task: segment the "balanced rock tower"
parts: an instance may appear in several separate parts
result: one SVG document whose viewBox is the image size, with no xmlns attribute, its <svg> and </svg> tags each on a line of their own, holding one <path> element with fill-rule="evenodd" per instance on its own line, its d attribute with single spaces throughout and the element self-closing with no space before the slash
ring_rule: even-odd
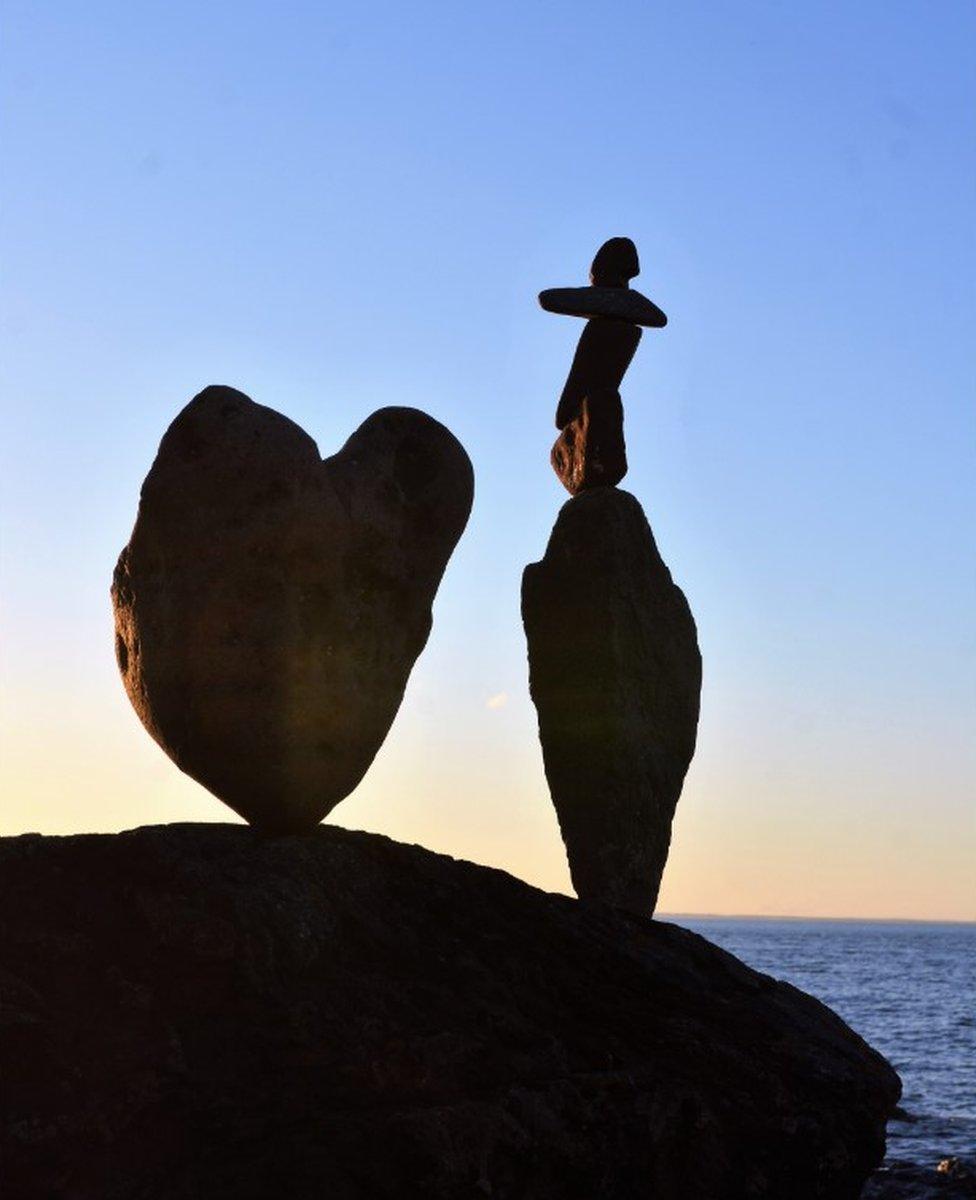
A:
<svg viewBox="0 0 976 1200">
<path fill-rule="evenodd" d="M 613 238 L 599 250 L 591 268 L 591 287 L 554 289 L 540 293 L 540 303 L 547 311 L 588 318 L 556 414 L 560 434 L 550 456 L 555 472 L 572 496 L 560 511 L 543 560 L 525 568 L 522 584 L 522 615 L 528 643 L 531 694 L 537 709 L 545 770 L 566 848 L 573 884 L 580 898 L 598 900 L 644 915 L 653 914 L 670 843 L 672 820 L 696 741 L 701 685 L 701 660 L 692 612 L 658 551 L 650 526 L 636 497 L 615 487 L 627 470 L 619 386 L 641 338 L 641 326 L 664 327 L 667 318 L 655 304 L 628 286 L 640 270 L 635 246 L 628 238 Z"/>
</svg>

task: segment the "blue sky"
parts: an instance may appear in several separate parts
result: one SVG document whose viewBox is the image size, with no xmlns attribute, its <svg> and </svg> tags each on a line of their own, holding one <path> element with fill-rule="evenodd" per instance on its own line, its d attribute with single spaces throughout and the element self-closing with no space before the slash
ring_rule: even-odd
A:
<svg viewBox="0 0 976 1200">
<path fill-rule="evenodd" d="M 463 441 L 476 467 L 476 508 L 435 604 L 435 630 L 374 770 L 331 818 L 505 867 L 542 886 L 566 889 L 569 881 L 541 769 L 518 610 L 521 567 L 540 556 L 564 494 L 548 466 L 553 414 L 580 325 L 538 310 L 540 288 L 582 282 L 594 250 L 609 235 L 633 236 L 642 256 L 640 287 L 670 314 L 667 330 L 647 332 L 623 388 L 631 469 L 623 486 L 638 496 L 697 619 L 706 669 L 699 751 L 681 802 L 661 906 L 679 910 L 976 918 L 974 767 L 974 241 L 976 8 L 969 3 L 510 4 L 10 3 L 3 30 L 2 662 L 1 832 L 116 829 L 151 821 L 225 819 L 226 810 L 168 763 L 129 710 L 112 658 L 108 583 L 162 431 L 184 402 L 208 382 L 229 383 L 301 422 L 327 455 L 377 406 L 412 403 L 446 422 Z"/>
</svg>

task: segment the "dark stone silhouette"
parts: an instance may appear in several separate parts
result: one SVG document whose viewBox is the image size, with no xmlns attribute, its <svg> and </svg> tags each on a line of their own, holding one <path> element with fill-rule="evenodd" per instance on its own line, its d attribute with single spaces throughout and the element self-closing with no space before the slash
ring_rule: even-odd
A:
<svg viewBox="0 0 976 1200">
<path fill-rule="evenodd" d="M 567 427 L 581 419 L 586 398 L 617 393 L 642 336 L 640 326 L 663 327 L 668 319 L 654 303 L 629 287 L 629 280 L 640 272 L 635 244 L 628 238 L 611 238 L 598 250 L 590 270 L 591 287 L 550 289 L 539 294 L 539 302 L 546 311 L 589 318 L 580 338 L 567 381 L 557 406 L 556 425 L 564 433 L 553 447 L 551 459 L 558 476 L 571 493 L 608 482 L 618 482 L 626 472 L 626 460 L 623 454 L 623 409 L 615 410 L 615 428 L 606 430 L 596 444 L 576 429 L 565 434 Z M 620 448 L 612 453 L 613 468 L 591 468 L 577 461 L 594 447 L 612 446 Z M 595 405 L 591 402 L 584 425 L 591 423 Z M 617 480 L 607 479 L 623 464 Z M 568 460 L 579 464 L 571 470 L 566 465 Z"/>
<path fill-rule="evenodd" d="M 825 1006 L 791 986 L 761 975 L 691 932 L 536 891 L 506 874 L 371 835 L 325 826 L 304 837 L 262 839 L 242 825 L 170 825 L 115 835 L 0 838 L 0 1079 L 0 1152 L 3 1197 L 54 1200 L 415 1200 L 596 1200 L 730 1200 L 852 1200 L 883 1153 L 885 1121 L 901 1090 L 893 1069 Z"/>
<path fill-rule="evenodd" d="M 970 1155 L 920 1163 L 895 1160 L 878 1169 L 869 1179 L 859 1200 L 976 1200 L 976 1153 Z"/>
<path fill-rule="evenodd" d="M 612 320 L 592 320 L 587 322 L 580 337 L 569 374 L 557 407 L 556 426 L 562 430 L 580 414 L 583 399 L 594 393 L 617 392 L 642 336 L 640 329 L 634 325 Z"/>
<path fill-rule="evenodd" d="M 607 240 L 600 248 L 595 256 L 590 269 L 590 283 L 595 286 L 616 287 L 627 287 L 630 280 L 640 274 L 639 260 L 635 244 L 631 239 L 623 237 L 615 237 Z"/>
<path fill-rule="evenodd" d="M 539 296 L 540 305 L 544 310 L 557 314 L 587 318 L 620 320 L 647 327 L 661 328 L 667 324 L 667 317 L 653 302 L 639 293 L 626 287 L 584 287 L 552 289 L 541 292 Z"/>
<path fill-rule="evenodd" d="M 583 398 L 579 415 L 565 426 L 552 449 L 552 464 L 557 476 L 572 495 L 589 488 L 620 483 L 626 473 L 627 464 L 623 432 L 622 407 L 618 392 L 595 389 Z"/>
<path fill-rule="evenodd" d="M 356 787 L 375 756 L 398 710 L 410 671 L 431 629 L 431 605 L 447 561 L 467 521 L 473 494 L 472 467 L 461 445 L 444 426 L 413 408 L 385 408 L 371 415 L 337 454 L 323 462 L 314 441 L 292 421 L 229 387 L 209 387 L 192 400 L 169 427 L 144 485 L 134 531 L 118 562 L 112 591 L 118 661 L 129 698 L 147 730 L 180 767 L 252 823 L 272 832 L 308 829 Z"/>
<path fill-rule="evenodd" d="M 543 560 L 525 568 L 522 585 L 522 614 L 528 642 L 531 694 L 536 706 L 546 774 L 568 856 L 573 884 L 580 898 L 600 900 L 648 916 L 653 912 L 669 847 L 673 815 L 695 747 L 701 683 L 701 660 L 694 621 L 686 600 L 660 556 L 640 504 L 629 493 L 606 487 L 583 492 L 562 506 Z"/>
</svg>

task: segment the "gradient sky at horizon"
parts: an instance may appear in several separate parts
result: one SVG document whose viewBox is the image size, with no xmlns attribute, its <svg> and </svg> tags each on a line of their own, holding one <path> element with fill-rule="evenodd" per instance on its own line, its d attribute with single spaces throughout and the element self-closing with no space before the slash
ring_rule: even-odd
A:
<svg viewBox="0 0 976 1200">
<path fill-rule="evenodd" d="M 208 382 L 230 383 L 303 424 L 327 455 L 377 406 L 412 403 L 450 425 L 476 467 L 476 507 L 435 602 L 435 627 L 391 734 L 362 785 L 329 819 L 501 867 L 547 889 L 569 890 L 568 872 L 542 771 L 519 615 L 520 570 L 541 555 L 564 494 L 548 466 L 553 411 L 581 326 L 538 310 L 540 288 L 583 282 L 593 250 L 611 234 L 635 238 L 644 269 L 636 284 L 670 314 L 668 329 L 646 333 L 624 386 L 632 490 L 697 618 L 705 671 L 699 746 L 680 805 L 660 903 L 663 911 L 976 919 L 974 456 L 976 6 L 963 2 L 534 4 L 372 3 L 7 3 L 3 20 L 3 272 L 0 833 L 110 831 L 153 822 L 230 819 L 230 811 L 171 765 L 130 711 L 114 665 L 108 585 L 161 434 L 180 407 Z"/>
</svg>

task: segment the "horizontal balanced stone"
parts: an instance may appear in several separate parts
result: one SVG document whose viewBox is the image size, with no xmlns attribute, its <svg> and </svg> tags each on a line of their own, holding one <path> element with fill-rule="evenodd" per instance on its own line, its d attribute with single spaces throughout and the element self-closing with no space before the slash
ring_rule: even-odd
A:
<svg viewBox="0 0 976 1200">
<path fill-rule="evenodd" d="M 588 321 L 581 334 L 568 377 L 557 407 L 556 427 L 562 429 L 579 414 L 583 398 L 599 391 L 618 391 L 642 336 L 642 331 L 638 326 L 624 322 L 598 319 Z"/>
<path fill-rule="evenodd" d="M 118 661 L 128 696 L 147 730 L 179 767 L 252 823 L 272 832 L 308 829 L 357 786 L 382 743 L 398 710 L 409 674 L 431 631 L 431 605 L 447 561 L 467 522 L 473 495 L 473 470 L 463 447 L 445 427 L 415 408 L 387 407 L 371 415 L 336 455 L 323 461 L 312 438 L 286 417 L 227 387 L 207 387 L 172 422 L 145 481 L 132 537 L 119 558 L 112 587 Z"/>
<path fill-rule="evenodd" d="M 659 328 L 667 325 L 667 317 L 661 309 L 641 293 L 628 287 L 608 286 L 593 286 L 576 288 L 555 288 L 542 291 L 539 295 L 539 303 L 544 310 L 557 314 L 586 318 L 607 318 L 623 321 L 642 326 Z"/>
<path fill-rule="evenodd" d="M 701 683 L 701 660 L 692 612 L 660 555 L 640 503 L 630 494 L 610 486 L 583 491 L 562 506 L 542 561 L 525 567 L 522 586 L 522 613 L 528 644 L 531 694 L 537 710 L 545 771 L 566 848 L 574 887 L 581 898 L 600 900 L 647 916 L 653 912 L 670 843 L 672 819 L 696 742 Z"/>
<path fill-rule="evenodd" d="M 618 484 L 628 472 L 623 431 L 623 410 L 619 393 L 612 390 L 596 391 L 584 398 L 579 415 L 563 428 L 552 449 L 550 461 L 561 482 L 572 495 L 589 488 Z"/>
</svg>

